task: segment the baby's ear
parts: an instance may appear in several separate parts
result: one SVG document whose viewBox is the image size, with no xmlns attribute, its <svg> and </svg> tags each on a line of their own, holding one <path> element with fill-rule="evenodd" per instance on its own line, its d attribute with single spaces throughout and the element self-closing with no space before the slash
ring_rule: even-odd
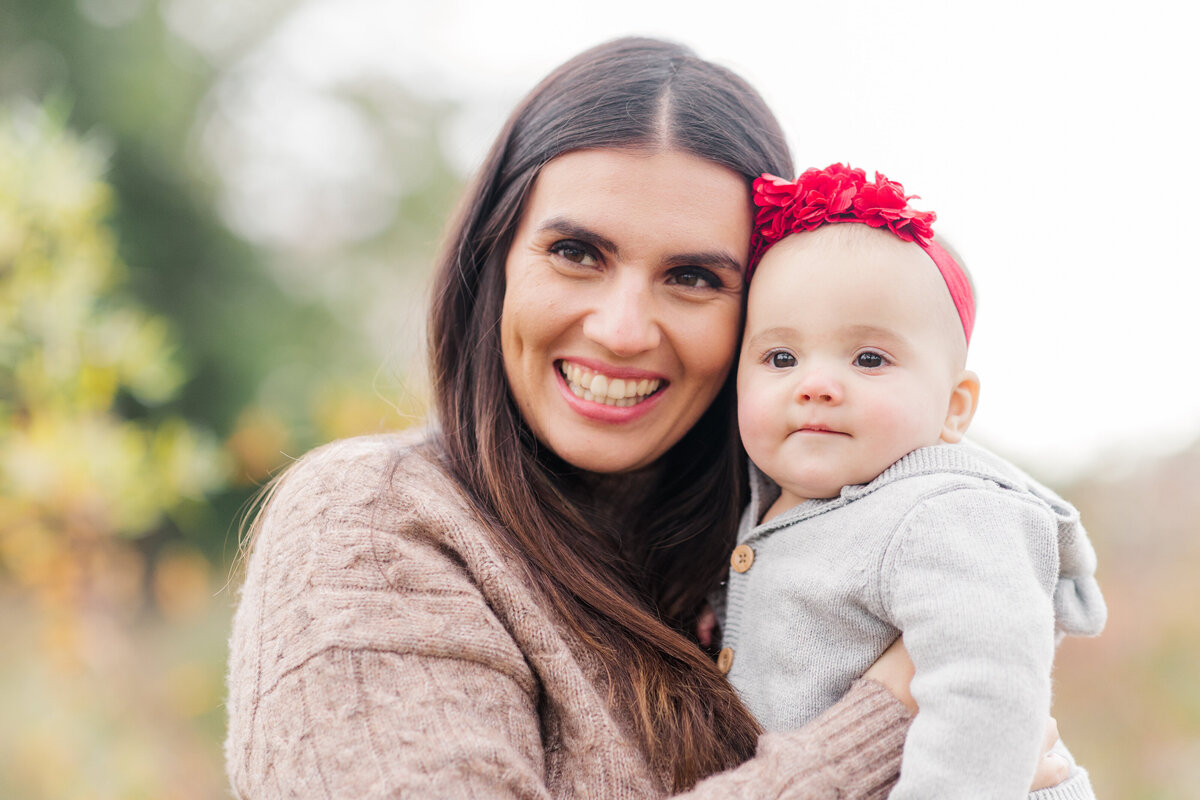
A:
<svg viewBox="0 0 1200 800">
<path fill-rule="evenodd" d="M 961 441 L 970 424 L 978 404 L 980 385 L 979 377 L 971 370 L 964 370 L 960 375 L 951 395 L 945 420 L 940 438 L 944 442 L 953 444 Z"/>
</svg>

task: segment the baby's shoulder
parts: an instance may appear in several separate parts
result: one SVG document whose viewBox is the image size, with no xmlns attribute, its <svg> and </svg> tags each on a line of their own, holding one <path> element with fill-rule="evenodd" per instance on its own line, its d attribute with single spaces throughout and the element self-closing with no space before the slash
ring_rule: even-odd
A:
<svg viewBox="0 0 1200 800">
<path fill-rule="evenodd" d="M 923 563 L 933 554 L 972 552 L 1004 553 L 1016 561 L 1027 560 L 1028 554 L 1035 554 L 1039 563 L 1056 566 L 1059 532 L 1064 520 L 1052 506 L 1015 475 L 975 460 L 968 452 L 915 452 L 913 462 L 896 464 L 902 470 L 865 501 L 875 503 L 892 515 L 886 549 L 895 558 L 903 557 L 912 563 Z"/>
<path fill-rule="evenodd" d="M 940 498 L 941 503 L 1006 503 L 1015 501 L 1029 503 L 1053 511 L 1056 501 L 1066 509 L 1069 505 L 1007 461 L 975 445 L 961 444 L 932 446 L 918 449 L 900 459 L 866 487 L 865 493 L 877 492 L 884 496 L 908 497 L 914 503 Z"/>
</svg>

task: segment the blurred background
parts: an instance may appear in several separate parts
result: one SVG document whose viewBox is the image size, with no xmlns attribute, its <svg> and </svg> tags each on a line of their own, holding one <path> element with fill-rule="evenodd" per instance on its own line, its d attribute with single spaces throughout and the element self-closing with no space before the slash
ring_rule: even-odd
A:
<svg viewBox="0 0 1200 800">
<path fill-rule="evenodd" d="M 1189 359 L 1200 279 L 1190 220 L 1200 218 L 1200 134 L 1190 97 L 1200 70 L 1190 12 L 1173 3 L 770 3 L 704 13 L 689 3 L 616 1 L 574 9 L 550 2 L 336 0 L 0 0 L 0 642 L 0 797 L 11 798 L 206 798 L 227 796 L 221 754 L 225 645 L 236 595 L 239 524 L 249 501 L 272 473 L 316 444 L 345 436 L 403 427 L 423 418 L 422 314 L 429 266 L 458 193 L 512 106 L 547 70 L 586 46 L 627 33 L 671 37 L 740 72 L 764 93 L 788 130 L 798 168 L 841 160 L 887 174 L 921 196 L 972 268 L 982 296 L 972 359 L 985 388 L 973 435 L 1047 481 L 1080 507 L 1097 546 L 1111 623 L 1100 639 L 1065 642 L 1058 657 L 1055 715 L 1103 798 L 1200 798 L 1200 380 Z"/>
</svg>

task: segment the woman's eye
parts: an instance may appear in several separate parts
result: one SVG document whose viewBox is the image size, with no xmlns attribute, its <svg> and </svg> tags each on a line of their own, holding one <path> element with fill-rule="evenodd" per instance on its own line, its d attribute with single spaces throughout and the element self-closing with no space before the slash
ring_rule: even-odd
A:
<svg viewBox="0 0 1200 800">
<path fill-rule="evenodd" d="M 883 366 L 888 362 L 881 354 L 868 351 L 856 355 L 854 362 L 855 366 L 866 369 L 875 369 Z"/>
<path fill-rule="evenodd" d="M 700 267 L 689 266 L 673 269 L 669 278 L 672 284 L 693 288 L 722 288 L 723 284 L 717 276 L 709 270 Z"/>
<path fill-rule="evenodd" d="M 795 366 L 797 362 L 796 357 L 791 353 L 784 351 L 775 351 L 767 355 L 767 361 L 772 367 L 782 369 L 790 368 Z"/>
<path fill-rule="evenodd" d="M 550 248 L 550 252 L 570 262 L 584 266 L 593 266 L 599 263 L 592 248 L 581 242 L 570 240 L 555 242 Z"/>
</svg>

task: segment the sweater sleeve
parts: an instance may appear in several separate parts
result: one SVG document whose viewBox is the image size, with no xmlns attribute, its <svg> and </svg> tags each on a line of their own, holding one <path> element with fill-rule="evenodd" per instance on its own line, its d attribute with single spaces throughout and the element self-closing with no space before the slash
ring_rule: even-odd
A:
<svg viewBox="0 0 1200 800">
<path fill-rule="evenodd" d="M 645 798 L 662 794 L 631 742 L 620 734 L 582 746 L 576 729 L 606 715 L 601 688 L 574 684 L 580 708 L 561 708 L 572 698 L 547 694 L 544 681 L 561 678 L 535 672 L 532 665 L 563 646 L 553 628 L 520 618 L 535 611 L 494 602 L 497 591 L 527 592 L 507 574 L 469 563 L 445 529 L 463 524 L 431 507 L 411 509 L 420 498 L 391 498 L 386 459 L 365 458 L 349 444 L 298 463 L 278 488 L 264 512 L 235 617 L 230 653 L 226 762 L 236 797 L 260 800 L 281 797 L 549 798 L 558 795 Z M 908 720 L 907 710 L 878 684 L 863 681 L 825 717 L 799 732 L 763 736 L 757 756 L 736 769 L 708 778 L 686 795 L 691 800 L 727 798 L 883 798 L 895 779 Z M 580 750 L 563 759 L 562 748 Z M 526 631 L 519 643 L 514 626 Z"/>
<path fill-rule="evenodd" d="M 302 460 L 280 486 L 266 509 L 247 572 L 231 638 L 227 764 L 236 796 L 244 798 L 422 797 L 491 798 L 545 798 L 545 787 L 535 681 L 525 661 L 451 550 L 418 529 L 387 530 L 395 519 L 379 491 L 386 482 L 387 458 L 361 458 L 350 445 Z"/>
<path fill-rule="evenodd" d="M 737 768 L 706 779 L 681 797 L 690 800 L 759 800 L 766 798 L 797 800 L 883 800 L 895 784 L 905 739 L 912 717 L 909 711 L 880 684 L 869 680 L 858 680 L 840 701 L 799 730 L 783 733 L 768 733 L 761 736 L 756 756 Z"/>
<path fill-rule="evenodd" d="M 911 689 L 920 709 L 907 738 L 899 783 L 891 796 L 895 800 L 937 797 L 1026 798 L 1039 755 L 1038 749 L 1050 705 L 1050 675 L 1054 646 L 1054 616 L 1051 598 L 1057 574 L 1056 523 L 1042 503 L 1027 495 L 999 490 L 958 488 L 926 498 L 902 522 L 884 558 L 880 600 L 891 622 L 901 630 L 917 671 Z"/>
</svg>

